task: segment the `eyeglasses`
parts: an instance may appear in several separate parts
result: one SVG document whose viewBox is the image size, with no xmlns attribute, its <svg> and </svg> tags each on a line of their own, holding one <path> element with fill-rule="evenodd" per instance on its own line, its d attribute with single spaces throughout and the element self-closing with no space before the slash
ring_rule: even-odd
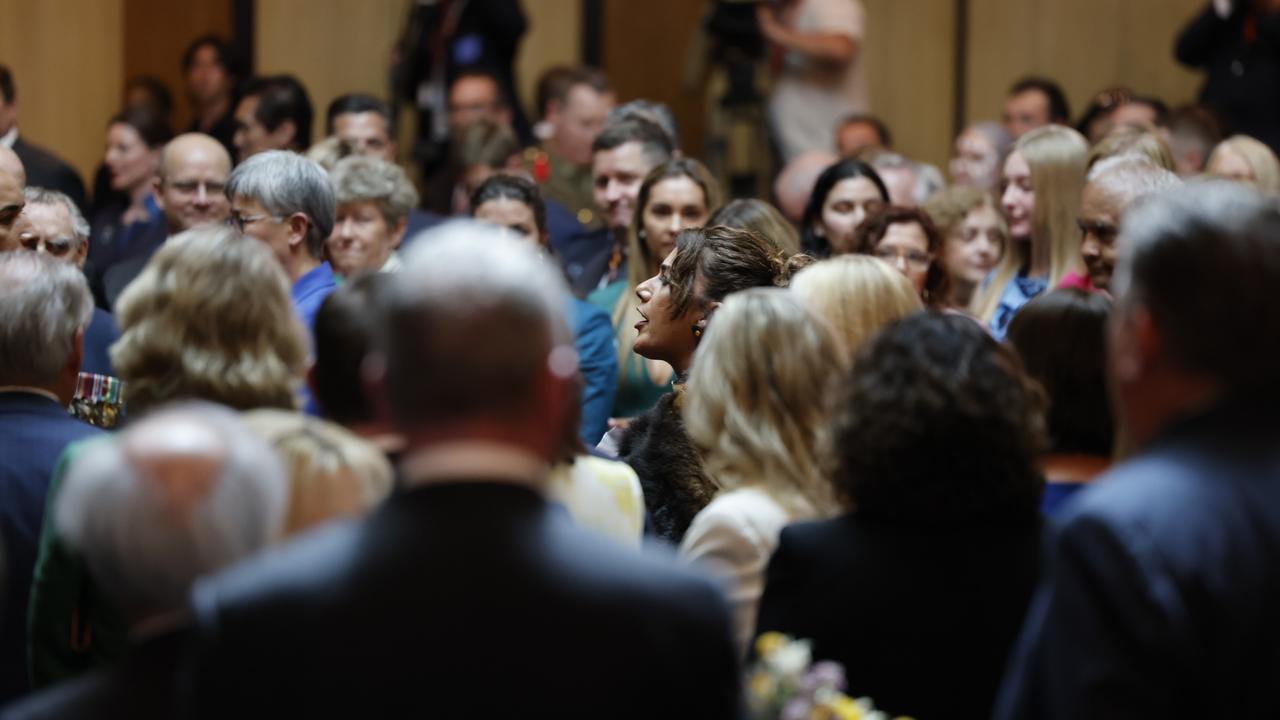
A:
<svg viewBox="0 0 1280 720">
<path fill-rule="evenodd" d="M 901 251 L 890 248 L 877 248 L 874 252 L 875 257 L 894 265 L 900 260 L 905 262 L 906 266 L 914 270 L 923 270 L 928 268 L 933 258 L 932 254 L 912 250 L 906 251 Z"/>
<path fill-rule="evenodd" d="M 239 232 L 243 232 L 248 225 L 264 220 L 269 219 L 280 221 L 283 217 L 268 214 L 245 216 L 233 212 L 227 219 L 227 225 L 235 229 Z"/>
<path fill-rule="evenodd" d="M 222 195 L 225 190 L 225 184 L 218 182 L 184 181 L 178 181 L 176 182 L 167 183 L 168 186 L 180 193 L 190 195 L 195 194 L 203 186 L 207 195 L 213 196 L 218 195 Z"/>
</svg>

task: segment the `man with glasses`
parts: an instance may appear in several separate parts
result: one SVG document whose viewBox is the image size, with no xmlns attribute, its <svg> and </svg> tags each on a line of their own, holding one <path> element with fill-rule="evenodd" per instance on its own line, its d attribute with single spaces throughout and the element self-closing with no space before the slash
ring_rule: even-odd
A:
<svg viewBox="0 0 1280 720">
<path fill-rule="evenodd" d="M 21 212 L 13 222 L 10 237 L 17 248 L 41 253 L 82 270 L 85 264 L 88 250 L 90 226 L 70 196 L 58 191 L 29 186 L 22 194 Z M 111 366 L 108 349 L 119 337 L 119 330 L 111 314 L 95 306 L 90 322 L 84 331 L 81 372 L 109 377 L 115 374 Z"/>
<path fill-rule="evenodd" d="M 162 151 L 160 171 L 155 183 L 155 195 L 165 214 L 168 238 L 195 227 L 226 222 L 229 210 L 225 188 L 231 165 L 230 157 L 223 145 L 213 137 L 200 133 L 186 133 L 171 140 Z M 121 293 L 141 272 L 157 245 L 144 254 L 113 265 L 103 276 L 102 291 L 108 307 L 113 309 Z"/>
<path fill-rule="evenodd" d="M 333 187 L 325 171 L 313 161 L 288 151 L 266 151 L 253 156 L 236 167 L 229 177 L 225 192 L 230 204 L 230 222 L 238 231 L 262 241 L 271 249 L 290 281 L 294 305 L 309 331 L 313 328 L 315 316 L 324 300 L 335 288 L 334 273 L 323 257 L 324 244 L 335 224 L 336 203 Z"/>
</svg>

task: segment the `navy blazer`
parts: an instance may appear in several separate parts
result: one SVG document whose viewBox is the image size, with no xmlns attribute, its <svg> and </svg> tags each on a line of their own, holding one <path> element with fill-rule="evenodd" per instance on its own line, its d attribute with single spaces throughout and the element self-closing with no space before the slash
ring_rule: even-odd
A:
<svg viewBox="0 0 1280 720">
<path fill-rule="evenodd" d="M 739 672 L 726 604 L 716 586 L 675 566 L 596 539 L 530 489 L 507 483 L 466 482 L 412 487 L 387 501 L 363 522 L 331 525 L 197 585 L 193 601 L 199 639 L 194 669 L 187 680 L 194 689 L 190 704 L 197 717 L 224 718 L 242 713 L 248 707 L 262 717 L 542 717 L 581 718 L 736 717 L 741 709 Z"/>
<path fill-rule="evenodd" d="M 0 620 L 0 705 L 28 690 L 26 647 L 26 617 L 33 570 L 45 513 L 47 490 L 56 465 L 67 446 L 77 441 L 98 435 L 103 431 L 74 418 L 57 402 L 34 393 L 4 392 L 0 394 L 0 525 L 6 560 L 2 616 Z"/>
<path fill-rule="evenodd" d="M 1274 404 L 1226 404 L 1172 427 L 1139 456 L 1118 466 L 1076 495 L 1053 524 L 1044 573 L 1006 677 L 997 718 L 1280 717 L 1280 696 L 1274 684 L 1280 676 L 1280 444 L 1280 416 Z"/>
</svg>

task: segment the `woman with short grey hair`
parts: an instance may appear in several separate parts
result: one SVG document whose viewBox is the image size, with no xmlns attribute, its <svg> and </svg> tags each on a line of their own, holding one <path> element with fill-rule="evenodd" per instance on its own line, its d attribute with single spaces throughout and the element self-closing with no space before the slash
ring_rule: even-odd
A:
<svg viewBox="0 0 1280 720">
<path fill-rule="evenodd" d="M 332 171 L 330 177 L 336 193 L 337 211 L 335 226 L 325 245 L 325 253 L 335 271 L 346 278 L 367 272 L 398 270 L 401 264 L 395 250 L 403 240 L 410 210 L 418 204 L 418 194 L 403 170 L 397 165 L 371 157 L 353 156 L 339 161 Z"/>
</svg>

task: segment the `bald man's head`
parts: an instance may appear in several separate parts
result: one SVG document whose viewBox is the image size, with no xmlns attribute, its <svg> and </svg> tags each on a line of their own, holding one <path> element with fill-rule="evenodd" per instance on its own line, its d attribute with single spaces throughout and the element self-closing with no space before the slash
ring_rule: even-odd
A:
<svg viewBox="0 0 1280 720">
<path fill-rule="evenodd" d="M 0 172 L 6 173 L 16 178 L 19 185 L 25 187 L 26 183 L 26 172 L 22 162 L 18 155 L 10 148 L 0 145 Z"/>
<path fill-rule="evenodd" d="M 18 156 L 9 148 L 0 145 L 0 252 L 12 250 L 18 247 L 17 237 L 12 232 L 14 223 L 21 213 L 24 204 L 23 193 L 26 177 L 24 168 Z"/>
<path fill-rule="evenodd" d="M 199 133 L 187 133 L 174 138 L 165 147 L 162 154 L 160 175 L 157 181 L 157 194 L 165 213 L 170 235 L 196 227 L 226 222 L 230 209 L 224 190 L 231 168 L 230 156 L 222 145 L 212 137 Z"/>
</svg>

